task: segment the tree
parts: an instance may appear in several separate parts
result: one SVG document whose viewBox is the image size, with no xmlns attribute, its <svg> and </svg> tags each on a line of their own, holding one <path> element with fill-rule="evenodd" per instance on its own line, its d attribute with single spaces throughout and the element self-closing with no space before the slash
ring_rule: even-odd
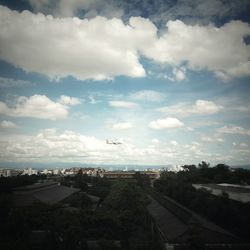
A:
<svg viewBox="0 0 250 250">
<path fill-rule="evenodd" d="M 121 237 L 128 243 L 128 239 L 132 232 L 135 231 L 138 226 L 145 221 L 147 200 L 145 196 L 140 187 L 135 184 L 124 182 L 116 182 L 111 188 L 110 194 L 106 198 L 103 203 L 104 210 L 106 208 L 107 213 L 111 213 L 113 217 L 116 221 L 120 228 Z"/>
<path fill-rule="evenodd" d="M 150 186 L 150 180 L 149 176 L 145 174 L 141 174 L 140 172 L 136 172 L 135 177 L 136 180 L 138 185 L 142 188 L 144 188 Z"/>
<path fill-rule="evenodd" d="M 185 165 L 181 167 L 184 169 L 186 169 L 190 171 L 190 172 L 193 171 L 197 170 L 197 169 L 196 165 L 192 164 L 193 165 Z"/>
<path fill-rule="evenodd" d="M 200 169 L 204 169 L 209 168 L 210 164 L 210 163 L 205 162 L 207 161 L 202 161 L 202 162 L 198 164 L 198 166 Z"/>
</svg>

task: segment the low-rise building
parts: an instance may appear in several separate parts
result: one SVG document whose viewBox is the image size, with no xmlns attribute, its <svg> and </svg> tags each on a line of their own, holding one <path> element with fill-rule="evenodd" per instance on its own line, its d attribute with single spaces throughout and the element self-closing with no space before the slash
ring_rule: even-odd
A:
<svg viewBox="0 0 250 250">
<path fill-rule="evenodd" d="M 62 201 L 73 194 L 80 191 L 80 189 L 79 189 L 63 186 L 56 182 L 47 182 L 43 183 L 39 183 L 31 185 L 16 188 L 14 191 L 13 198 L 13 204 L 16 206 L 27 206 L 38 202 L 47 204 L 52 205 L 56 204 Z"/>
<path fill-rule="evenodd" d="M 108 171 L 103 173 L 103 177 L 105 177 L 109 179 L 132 179 L 136 178 L 136 175 L 139 174 L 145 175 L 149 177 L 151 179 L 156 179 L 160 177 L 160 171 Z"/>
<path fill-rule="evenodd" d="M 28 176 L 33 175 L 37 175 L 38 174 L 38 170 L 30 168 L 26 168 L 25 170 L 24 168 L 22 175 L 30 175 Z"/>
<path fill-rule="evenodd" d="M 205 189 L 210 192 L 211 192 L 211 194 L 218 196 L 222 195 L 224 193 L 228 194 L 228 198 L 234 200 L 239 201 L 244 203 L 249 202 L 250 202 L 250 186 L 244 185 L 238 185 L 223 183 L 221 184 L 193 184 L 193 188 L 194 187 L 197 189 Z"/>
<path fill-rule="evenodd" d="M 13 169 L 0 169 L 0 177 L 6 177 L 17 176 L 20 172 L 20 171 Z"/>
</svg>

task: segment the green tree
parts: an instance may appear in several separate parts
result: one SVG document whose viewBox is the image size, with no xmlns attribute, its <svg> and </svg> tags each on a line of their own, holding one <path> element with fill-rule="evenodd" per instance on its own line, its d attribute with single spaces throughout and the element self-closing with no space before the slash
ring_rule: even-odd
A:
<svg viewBox="0 0 250 250">
<path fill-rule="evenodd" d="M 204 169 L 209 168 L 210 164 L 210 163 L 205 162 L 207 161 L 202 161 L 202 162 L 198 164 L 198 166 L 199 168 Z"/>
<path fill-rule="evenodd" d="M 121 237 L 127 242 L 129 237 L 133 231 L 135 231 L 138 226 L 139 225 L 144 222 L 145 217 L 146 213 L 146 208 L 147 200 L 145 196 L 140 187 L 135 184 L 124 182 L 116 182 L 111 188 L 110 194 L 106 198 L 103 203 L 104 209 L 106 209 L 107 213 L 110 213 L 118 224 L 120 228 Z"/>
</svg>

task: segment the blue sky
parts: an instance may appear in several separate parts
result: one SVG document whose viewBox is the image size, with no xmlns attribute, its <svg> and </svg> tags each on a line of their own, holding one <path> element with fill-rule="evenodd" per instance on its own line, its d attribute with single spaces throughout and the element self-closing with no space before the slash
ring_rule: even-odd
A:
<svg viewBox="0 0 250 250">
<path fill-rule="evenodd" d="M 153 165 L 198 163 L 204 160 L 212 164 L 223 163 L 231 165 L 244 165 L 250 163 L 250 84 L 250 52 L 249 1 L 196 0 L 192 1 L 150 1 L 78 0 L 74 1 L 30 0 L 20 1 L 0 1 L 0 157 L 1 166 L 12 163 L 16 165 L 28 163 L 52 165 L 58 163 L 130 164 Z M 120 141 L 121 145 L 107 144 L 106 139 Z"/>
</svg>

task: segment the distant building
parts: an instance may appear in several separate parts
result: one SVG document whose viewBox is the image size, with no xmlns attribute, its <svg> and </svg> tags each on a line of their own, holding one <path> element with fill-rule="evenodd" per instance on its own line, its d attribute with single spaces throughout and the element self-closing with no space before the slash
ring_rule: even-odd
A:
<svg viewBox="0 0 250 250">
<path fill-rule="evenodd" d="M 52 171 L 54 175 L 60 175 L 61 173 L 60 169 L 53 169 L 53 171 Z"/>
<path fill-rule="evenodd" d="M 160 177 L 160 171 L 108 171 L 103 173 L 103 177 L 105 177 L 109 179 L 132 179 L 136 178 L 136 174 L 138 173 L 144 175 L 149 176 L 150 179 L 156 179 Z"/>
<path fill-rule="evenodd" d="M 51 175 L 52 174 L 52 170 L 45 169 L 41 171 L 41 174 L 47 175 Z"/>
<path fill-rule="evenodd" d="M 30 175 L 28 176 L 33 175 L 37 175 L 38 173 L 39 172 L 35 169 L 30 168 L 26 168 L 25 170 L 24 168 L 22 175 Z"/>
<path fill-rule="evenodd" d="M 0 169 L 0 177 L 6 177 L 17 176 L 20 172 L 18 170 L 12 169 Z"/>
<path fill-rule="evenodd" d="M 229 199 L 239 201 L 244 203 L 249 202 L 250 202 L 250 186 L 237 185 L 231 184 L 223 183 L 221 184 L 193 184 L 193 188 L 194 187 L 197 189 L 206 189 L 206 190 L 211 192 L 211 194 L 218 196 L 222 195 L 223 193 L 227 193 Z"/>
</svg>

